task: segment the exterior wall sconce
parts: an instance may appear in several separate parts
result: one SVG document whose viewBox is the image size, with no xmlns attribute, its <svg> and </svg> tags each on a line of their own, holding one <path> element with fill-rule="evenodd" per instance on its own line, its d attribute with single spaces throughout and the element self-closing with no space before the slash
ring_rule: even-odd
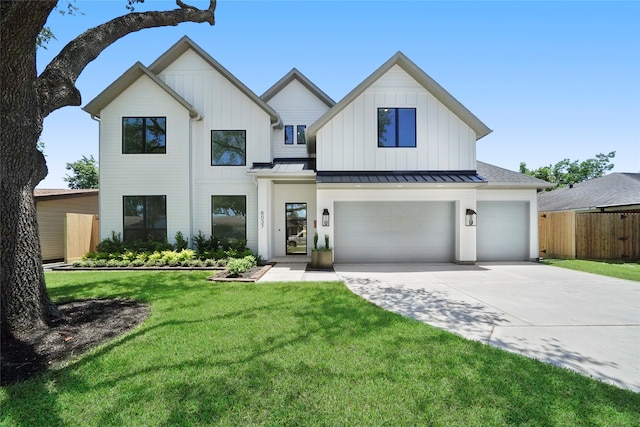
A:
<svg viewBox="0 0 640 427">
<path fill-rule="evenodd" d="M 330 215 L 328 209 L 325 208 L 323 211 L 322 216 L 322 226 L 324 227 L 328 227 L 330 224 Z"/>
<path fill-rule="evenodd" d="M 477 224 L 477 214 L 474 210 L 470 209 L 466 209 L 466 220 L 465 225 L 470 226 L 476 226 Z"/>
</svg>

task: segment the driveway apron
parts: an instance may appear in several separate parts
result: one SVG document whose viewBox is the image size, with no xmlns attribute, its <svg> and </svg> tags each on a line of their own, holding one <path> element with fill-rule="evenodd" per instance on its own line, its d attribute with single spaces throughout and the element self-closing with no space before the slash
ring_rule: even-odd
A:
<svg viewBox="0 0 640 427">
<path fill-rule="evenodd" d="M 533 263 L 484 263 L 473 266 L 446 264 L 336 264 L 334 268 L 338 276 L 355 293 L 383 308 L 455 333 L 465 338 L 472 339 L 549 363 L 564 367 L 618 386 L 640 392 L 640 283 Z"/>
</svg>

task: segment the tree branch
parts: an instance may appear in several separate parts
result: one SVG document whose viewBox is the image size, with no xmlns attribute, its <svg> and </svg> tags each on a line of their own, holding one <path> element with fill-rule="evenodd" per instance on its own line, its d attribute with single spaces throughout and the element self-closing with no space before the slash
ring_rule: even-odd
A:
<svg viewBox="0 0 640 427">
<path fill-rule="evenodd" d="M 180 0 L 176 0 L 179 9 L 164 12 L 154 11 L 137 13 L 133 12 L 122 16 L 88 30 L 66 45 L 62 50 L 49 64 L 38 79 L 38 86 L 40 102 L 40 110 L 43 118 L 61 107 L 72 105 L 81 105 L 81 96 L 75 85 L 77 78 L 87 65 L 92 61 L 105 49 L 113 43 L 126 35 L 143 29 L 167 26 L 175 26 L 183 22 L 191 22 L 200 23 L 207 22 L 211 25 L 215 24 L 214 14 L 216 6 L 216 0 L 210 0 L 209 9 L 201 10 L 185 4 Z"/>
</svg>

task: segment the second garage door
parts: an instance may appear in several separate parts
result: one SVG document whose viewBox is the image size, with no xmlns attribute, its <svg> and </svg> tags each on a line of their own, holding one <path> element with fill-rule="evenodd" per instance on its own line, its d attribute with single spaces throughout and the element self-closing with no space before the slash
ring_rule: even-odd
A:
<svg viewBox="0 0 640 427">
<path fill-rule="evenodd" d="M 451 262 L 454 257 L 454 210 L 452 202 L 335 202 L 335 238 L 334 247 L 336 263 L 364 262 Z"/>
<path fill-rule="evenodd" d="M 478 212 L 477 237 L 477 261 L 519 261 L 528 260 L 528 202 L 483 201 L 477 203 Z"/>
</svg>

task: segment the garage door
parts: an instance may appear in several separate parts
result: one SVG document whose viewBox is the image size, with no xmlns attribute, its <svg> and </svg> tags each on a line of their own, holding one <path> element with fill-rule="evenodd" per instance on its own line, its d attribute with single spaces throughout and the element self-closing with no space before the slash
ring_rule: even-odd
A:
<svg viewBox="0 0 640 427">
<path fill-rule="evenodd" d="M 454 214 L 453 203 L 445 202 L 336 202 L 335 207 L 335 233 L 334 253 L 336 263 L 363 262 L 451 262 L 454 257 Z"/>
<path fill-rule="evenodd" d="M 527 202 L 486 202 L 477 202 L 477 261 L 519 261 L 528 260 L 528 214 L 529 208 Z"/>
</svg>

